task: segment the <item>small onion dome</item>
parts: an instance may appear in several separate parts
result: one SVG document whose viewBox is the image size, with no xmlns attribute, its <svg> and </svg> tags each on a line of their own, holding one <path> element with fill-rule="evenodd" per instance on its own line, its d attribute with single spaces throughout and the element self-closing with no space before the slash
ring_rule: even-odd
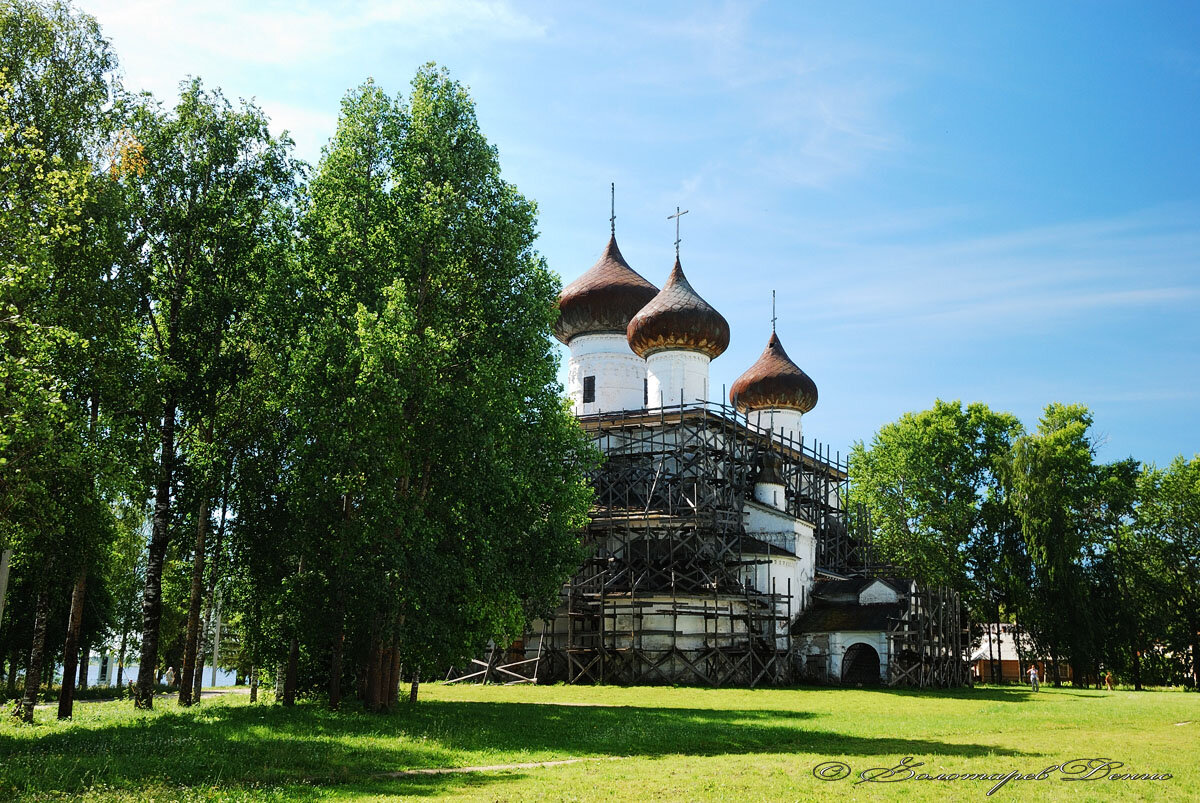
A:
<svg viewBox="0 0 1200 803">
<path fill-rule="evenodd" d="M 555 337 L 565 344 L 578 335 L 601 333 L 623 333 L 632 317 L 657 294 L 657 288 L 632 269 L 624 259 L 613 236 L 609 241 L 600 259 L 593 266 L 563 289 L 558 299 L 559 317 L 553 328 Z"/>
<path fill-rule="evenodd" d="M 628 324 L 627 335 L 630 346 L 635 353 L 644 358 L 658 352 L 668 350 L 688 350 L 702 353 L 712 359 L 724 352 L 729 344 L 730 330 L 725 318 L 695 292 L 686 278 L 677 257 L 671 273 L 662 290 L 639 311 Z"/>
<path fill-rule="evenodd" d="M 730 400 L 740 412 L 768 409 L 793 409 L 805 414 L 817 406 L 818 392 L 814 381 L 789 358 L 776 334 L 772 332 L 767 347 L 757 361 L 735 381 L 730 390 Z"/>
<path fill-rule="evenodd" d="M 785 484 L 780 469 L 778 457 L 773 453 L 768 451 L 763 454 L 760 460 L 758 471 L 755 481 L 757 483 L 765 483 L 782 485 Z"/>
</svg>

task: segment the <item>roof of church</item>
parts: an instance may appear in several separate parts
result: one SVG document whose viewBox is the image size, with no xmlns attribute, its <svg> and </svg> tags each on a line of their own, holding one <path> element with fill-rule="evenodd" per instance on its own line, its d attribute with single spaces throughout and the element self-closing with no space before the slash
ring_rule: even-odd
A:
<svg viewBox="0 0 1200 803">
<path fill-rule="evenodd" d="M 792 634 L 849 631 L 888 631 L 891 620 L 899 616 L 900 608 L 895 604 L 875 604 L 869 605 L 820 603 L 796 619 L 792 627 Z"/>
<path fill-rule="evenodd" d="M 601 257 L 593 266 L 563 289 L 558 299 L 559 317 L 554 326 L 554 336 L 565 344 L 580 334 L 611 333 L 625 333 L 631 318 L 658 294 L 658 289 L 629 266 L 619 250 L 614 235 L 610 239 Z"/>
<path fill-rule="evenodd" d="M 683 272 L 678 256 L 669 277 L 657 295 L 644 306 L 630 321 L 627 330 L 628 341 L 634 352 L 643 358 L 665 350 L 687 350 L 700 352 L 712 359 L 724 352 L 729 345 L 730 329 L 724 317 L 694 291 Z"/>
<path fill-rule="evenodd" d="M 898 593 L 903 594 L 908 592 L 910 581 L 898 578 L 874 577 L 861 577 L 842 580 L 821 580 L 814 584 L 812 592 L 813 596 L 818 598 L 823 597 L 831 599 L 851 595 L 856 597 L 869 586 L 877 582 L 882 582 Z"/>
<path fill-rule="evenodd" d="M 768 409 L 793 409 L 806 414 L 817 405 L 818 392 L 814 381 L 790 359 L 773 330 L 765 350 L 755 363 L 735 381 L 730 390 L 730 401 L 740 412 Z"/>
</svg>

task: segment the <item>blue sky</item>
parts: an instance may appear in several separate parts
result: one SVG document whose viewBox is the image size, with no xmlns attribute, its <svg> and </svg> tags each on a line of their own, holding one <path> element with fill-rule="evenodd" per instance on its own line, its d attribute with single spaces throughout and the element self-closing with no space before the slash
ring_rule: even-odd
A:
<svg viewBox="0 0 1200 803">
<path fill-rule="evenodd" d="M 691 282 L 732 324 L 732 346 L 712 366 L 712 387 L 730 384 L 760 353 L 770 332 L 770 290 L 779 292 L 779 334 L 792 357 L 817 381 L 821 402 L 806 418 L 805 433 L 841 450 L 907 411 L 927 408 L 937 398 L 983 401 L 1032 425 L 1049 401 L 1082 402 L 1093 408 L 1104 460 L 1132 456 L 1159 463 L 1200 449 L 1200 6 L 1193 3 L 529 3 L 474 0 L 338 3 L 137 0 L 84 0 L 115 44 L 129 84 L 170 100 L 180 79 L 196 74 L 233 96 L 252 97 L 296 140 L 299 155 L 313 163 L 335 126 L 340 96 L 369 76 L 392 92 L 405 91 L 418 65 L 433 59 L 470 87 L 484 132 L 498 146 L 505 176 L 540 205 L 540 249 L 566 282 L 594 263 L 608 238 L 609 181 L 617 184 L 617 234 L 634 269 L 661 285 L 673 262 L 674 206 L 684 207 L 682 261 Z"/>
</svg>

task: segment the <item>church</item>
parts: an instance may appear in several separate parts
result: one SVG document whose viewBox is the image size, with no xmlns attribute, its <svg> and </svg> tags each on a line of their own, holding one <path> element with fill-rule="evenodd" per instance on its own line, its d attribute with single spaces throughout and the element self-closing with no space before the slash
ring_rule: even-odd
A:
<svg viewBox="0 0 1200 803">
<path fill-rule="evenodd" d="M 965 681 L 958 606 L 905 580 L 872 575 L 864 539 L 851 534 L 845 504 L 848 474 L 843 460 L 804 435 L 804 418 L 818 403 L 817 385 L 788 355 L 773 325 L 761 356 L 732 384 L 727 399 L 711 401 L 709 365 L 729 347 L 728 321 L 689 283 L 678 255 L 660 289 L 632 268 L 619 250 L 614 229 L 598 261 L 561 291 L 554 334 L 569 350 L 567 391 L 574 414 L 606 458 L 592 476 L 596 496 L 583 537 L 587 558 L 565 588 L 554 616 L 538 622 L 507 651 L 496 651 L 459 680 L 727 686 L 784 685 L 804 681 L 862 684 L 958 685 Z M 925 639 L 934 618 L 954 638 Z"/>
</svg>

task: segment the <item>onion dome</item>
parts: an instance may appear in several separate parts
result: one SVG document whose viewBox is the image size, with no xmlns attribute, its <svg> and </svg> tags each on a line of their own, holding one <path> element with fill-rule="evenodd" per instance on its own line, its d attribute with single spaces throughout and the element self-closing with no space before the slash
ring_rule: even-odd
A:
<svg viewBox="0 0 1200 803">
<path fill-rule="evenodd" d="M 627 335 L 630 346 L 635 353 L 644 358 L 658 352 L 668 350 L 686 350 L 700 352 L 713 359 L 725 351 L 729 344 L 730 330 L 725 318 L 695 292 L 686 278 L 677 257 L 671 273 L 662 290 L 639 311 L 628 324 Z"/>
<path fill-rule="evenodd" d="M 632 269 L 624 259 L 613 236 L 609 241 L 600 259 L 593 266 L 563 289 L 558 299 L 559 317 L 553 328 L 554 336 L 565 344 L 578 335 L 601 333 L 624 333 L 631 318 L 657 294 L 657 288 Z"/>
<path fill-rule="evenodd" d="M 814 381 L 789 358 L 776 334 L 772 332 L 767 347 L 757 361 L 735 381 L 730 390 L 730 400 L 740 412 L 767 409 L 793 409 L 805 414 L 817 406 L 818 392 Z"/>
</svg>

